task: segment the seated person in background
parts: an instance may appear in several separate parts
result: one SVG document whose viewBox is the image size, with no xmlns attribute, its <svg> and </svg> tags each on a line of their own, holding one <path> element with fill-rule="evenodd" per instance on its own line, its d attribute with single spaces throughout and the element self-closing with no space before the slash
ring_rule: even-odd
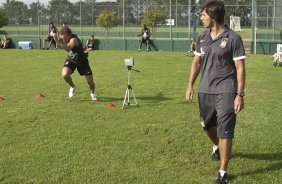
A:
<svg viewBox="0 0 282 184">
<path fill-rule="evenodd" d="M 190 49 L 188 52 L 193 52 L 193 54 L 196 48 L 196 44 L 195 39 L 194 39 L 191 44 Z"/>
<path fill-rule="evenodd" d="M 90 39 L 87 40 L 85 46 L 84 45 L 84 50 L 91 51 L 91 50 L 95 50 L 95 42 L 94 35 L 92 35 L 91 34 Z"/>
<path fill-rule="evenodd" d="M 3 38 L 2 42 L 1 40 L 0 48 L 6 49 L 4 48 L 9 48 L 10 42 L 11 41 L 10 38 L 9 39 L 7 35 L 4 35 Z"/>
<path fill-rule="evenodd" d="M 45 49 L 46 42 L 49 41 L 49 43 L 50 43 L 48 48 L 46 48 L 47 50 L 50 49 L 51 45 L 54 44 L 56 45 L 56 49 L 57 49 L 57 45 L 55 41 L 54 40 L 54 36 L 58 31 L 54 24 L 52 23 L 54 22 L 50 22 L 49 27 L 48 35 L 44 40 L 43 44 L 43 48 L 41 49 Z"/>
<path fill-rule="evenodd" d="M 150 42 L 150 35 L 151 35 L 149 27 L 148 29 L 147 27 L 144 23 L 144 26 L 142 30 L 140 35 L 136 35 L 139 36 L 141 36 L 141 41 L 138 51 L 140 51 L 143 43 L 146 43 L 147 49 L 147 51 L 149 51 L 150 45 L 149 46 Z"/>
</svg>

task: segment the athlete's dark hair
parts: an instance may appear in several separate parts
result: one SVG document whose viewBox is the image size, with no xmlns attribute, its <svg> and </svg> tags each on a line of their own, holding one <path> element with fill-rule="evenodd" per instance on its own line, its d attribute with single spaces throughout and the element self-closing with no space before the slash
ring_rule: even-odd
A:
<svg viewBox="0 0 282 184">
<path fill-rule="evenodd" d="M 61 35 L 65 34 L 70 35 L 72 32 L 70 28 L 66 26 L 61 28 L 60 33 Z"/>
<path fill-rule="evenodd" d="M 225 9 L 225 7 L 223 1 L 219 0 L 209 0 L 202 8 L 202 12 L 205 11 L 206 11 L 207 14 L 218 23 L 220 24 L 224 24 Z"/>
</svg>

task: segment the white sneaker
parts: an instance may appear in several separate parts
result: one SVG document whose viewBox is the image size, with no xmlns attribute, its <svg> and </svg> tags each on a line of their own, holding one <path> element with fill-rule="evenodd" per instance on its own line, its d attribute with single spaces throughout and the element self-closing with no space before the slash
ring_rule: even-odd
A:
<svg viewBox="0 0 282 184">
<path fill-rule="evenodd" d="M 72 87 L 69 89 L 69 98 L 72 98 L 74 95 L 75 89 L 76 91 L 76 86 Z"/>
<path fill-rule="evenodd" d="M 97 97 L 98 96 L 94 93 L 90 93 L 91 99 L 94 101 L 98 100 Z"/>
</svg>

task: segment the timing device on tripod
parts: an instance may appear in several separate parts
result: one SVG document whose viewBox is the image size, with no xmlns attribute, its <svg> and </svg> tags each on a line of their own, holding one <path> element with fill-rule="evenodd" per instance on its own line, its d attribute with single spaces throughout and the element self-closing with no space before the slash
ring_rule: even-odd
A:
<svg viewBox="0 0 282 184">
<path fill-rule="evenodd" d="M 140 71 L 132 69 L 132 68 L 134 64 L 134 59 L 132 57 L 129 59 L 125 59 L 125 65 L 127 66 L 128 72 L 128 83 L 124 98 L 122 109 L 124 109 L 124 107 L 137 106 L 138 108 L 138 104 L 134 94 L 133 91 L 132 87 L 130 83 L 130 78 L 131 70 L 133 70 L 139 72 L 140 72 Z M 135 103 L 133 104 L 130 103 L 130 97 L 132 94 Z"/>
</svg>

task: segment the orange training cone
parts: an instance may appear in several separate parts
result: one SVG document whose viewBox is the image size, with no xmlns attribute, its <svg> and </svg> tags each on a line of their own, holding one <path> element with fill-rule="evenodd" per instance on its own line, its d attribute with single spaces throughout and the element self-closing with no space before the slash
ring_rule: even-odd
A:
<svg viewBox="0 0 282 184">
<path fill-rule="evenodd" d="M 4 101 L 5 100 L 3 96 L 2 98 L 0 95 L 0 101 Z"/>
<path fill-rule="evenodd" d="M 115 104 L 111 103 L 107 104 L 107 107 L 110 108 L 115 108 L 117 106 Z"/>
<path fill-rule="evenodd" d="M 42 98 L 46 97 L 42 94 L 38 94 L 37 96 L 36 94 L 36 98 Z"/>
</svg>

